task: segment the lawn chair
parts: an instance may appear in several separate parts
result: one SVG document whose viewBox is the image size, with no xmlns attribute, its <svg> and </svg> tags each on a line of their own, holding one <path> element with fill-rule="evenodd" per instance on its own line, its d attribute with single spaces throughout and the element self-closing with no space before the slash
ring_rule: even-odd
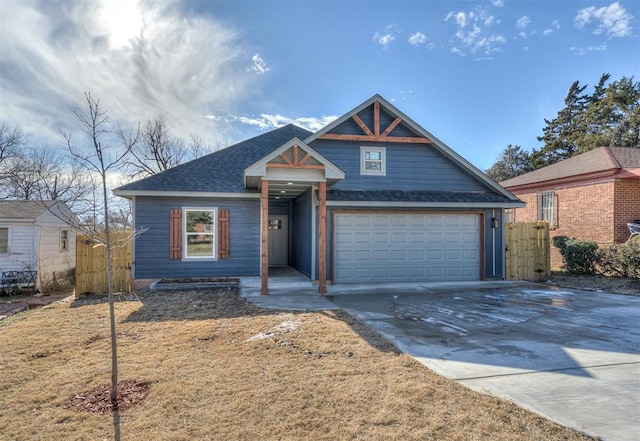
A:
<svg viewBox="0 0 640 441">
<path fill-rule="evenodd" d="M 627 225 L 631 234 L 627 240 L 628 243 L 633 237 L 637 235 L 640 236 L 640 222 L 636 223 L 638 221 L 630 223 L 627 223 Z"/>
</svg>

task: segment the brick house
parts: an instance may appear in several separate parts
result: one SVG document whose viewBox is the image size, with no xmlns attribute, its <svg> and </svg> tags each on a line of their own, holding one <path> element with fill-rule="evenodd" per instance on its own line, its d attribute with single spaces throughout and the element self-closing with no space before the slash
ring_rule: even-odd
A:
<svg viewBox="0 0 640 441">
<path fill-rule="evenodd" d="M 526 207 L 509 210 L 510 222 L 528 222 L 542 220 L 549 220 L 552 237 L 560 235 L 594 241 L 601 246 L 625 242 L 630 235 L 627 223 L 640 220 L 640 148 L 601 147 L 565 160 L 499 183 L 525 203 Z M 556 248 L 552 246 L 551 255 L 551 268 L 558 268 L 562 266 L 562 260 Z"/>
</svg>

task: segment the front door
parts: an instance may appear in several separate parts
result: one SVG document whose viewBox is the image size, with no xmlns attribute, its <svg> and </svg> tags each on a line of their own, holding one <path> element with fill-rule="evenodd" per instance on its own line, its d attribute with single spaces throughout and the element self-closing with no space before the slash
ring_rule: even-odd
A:
<svg viewBox="0 0 640 441">
<path fill-rule="evenodd" d="M 269 216 L 268 235 L 268 260 L 270 266 L 286 266 L 288 263 L 288 256 L 287 252 L 288 248 L 288 239 L 287 216 Z"/>
</svg>

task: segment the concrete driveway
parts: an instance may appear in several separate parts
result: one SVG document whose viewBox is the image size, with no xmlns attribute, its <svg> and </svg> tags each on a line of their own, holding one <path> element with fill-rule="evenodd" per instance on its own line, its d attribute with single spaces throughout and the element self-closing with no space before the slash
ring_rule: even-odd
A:
<svg viewBox="0 0 640 441">
<path fill-rule="evenodd" d="M 402 351 L 411 355 L 427 367 L 476 391 L 508 399 L 560 424 L 612 441 L 640 440 L 640 297 L 560 289 L 534 284 L 505 283 L 441 284 L 394 286 L 374 286 L 330 292 L 332 301 L 394 342 Z"/>
</svg>

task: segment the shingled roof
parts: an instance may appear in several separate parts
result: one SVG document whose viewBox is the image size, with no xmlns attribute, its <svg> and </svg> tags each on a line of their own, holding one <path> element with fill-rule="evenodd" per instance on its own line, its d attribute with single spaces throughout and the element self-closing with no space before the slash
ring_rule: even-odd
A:
<svg viewBox="0 0 640 441">
<path fill-rule="evenodd" d="M 470 203 L 507 203 L 512 202 L 509 198 L 495 193 L 483 192 L 427 191 L 397 191 L 393 190 L 371 191 L 349 190 L 327 190 L 327 199 L 331 201 L 359 201 L 392 202 L 396 201 L 426 203 L 457 203 L 461 202 Z"/>
<path fill-rule="evenodd" d="M 11 200 L 9 201 L 0 201 L 0 219 L 34 219 L 58 201 L 31 201 Z"/>
<path fill-rule="evenodd" d="M 313 133 L 292 124 L 285 126 L 263 134 L 194 160 L 138 181 L 121 186 L 115 190 L 116 194 L 122 191 L 160 191 L 183 192 L 255 192 L 244 187 L 244 170 L 249 166 L 296 136 L 302 140 L 308 137 Z"/>
<path fill-rule="evenodd" d="M 601 172 L 611 171 L 612 173 L 625 169 L 640 169 L 640 148 L 620 147 L 601 147 L 587 152 L 530 172 L 511 179 L 500 182 L 501 185 L 508 188 L 539 183 L 572 177 L 577 177 L 583 175 L 590 175 Z"/>
</svg>

